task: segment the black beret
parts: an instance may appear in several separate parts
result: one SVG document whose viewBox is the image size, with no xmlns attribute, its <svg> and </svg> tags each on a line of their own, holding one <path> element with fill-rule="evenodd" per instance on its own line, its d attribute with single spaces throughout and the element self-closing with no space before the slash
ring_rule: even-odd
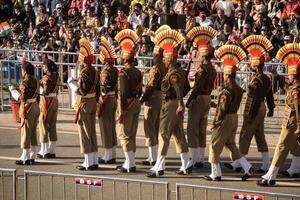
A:
<svg viewBox="0 0 300 200">
<path fill-rule="evenodd" d="M 26 73 L 30 75 L 34 75 L 34 66 L 29 62 L 25 61 L 22 65 L 22 69 L 24 69 Z"/>
<path fill-rule="evenodd" d="M 47 66 L 48 70 L 53 73 L 53 72 L 57 72 L 57 66 L 52 60 L 48 59 L 46 59 L 43 64 L 46 66 Z"/>
</svg>

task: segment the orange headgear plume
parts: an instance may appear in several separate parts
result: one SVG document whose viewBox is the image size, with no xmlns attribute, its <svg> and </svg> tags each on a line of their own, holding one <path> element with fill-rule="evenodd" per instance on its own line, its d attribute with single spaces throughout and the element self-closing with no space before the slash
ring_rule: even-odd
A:
<svg viewBox="0 0 300 200">
<path fill-rule="evenodd" d="M 83 38 L 79 40 L 80 49 L 79 52 L 79 62 L 82 63 L 89 64 L 93 64 L 94 62 L 94 50 L 91 44 L 87 39 Z"/>
<path fill-rule="evenodd" d="M 171 30 L 170 26 L 166 25 L 164 25 L 160 26 L 155 32 L 155 36 L 156 35 L 160 32 L 166 30 Z"/>
<path fill-rule="evenodd" d="M 295 75 L 299 73 L 300 73 L 300 44 L 298 43 L 290 43 L 288 44 L 287 44 L 278 50 L 277 54 L 275 58 L 281 62 L 287 65 L 288 69 L 288 74 L 291 75 Z"/>
<path fill-rule="evenodd" d="M 210 52 L 211 45 L 210 44 L 212 39 L 217 36 L 218 32 L 212 28 L 208 26 L 209 27 L 203 27 L 199 26 L 191 29 L 187 34 L 187 39 L 197 44 L 199 51 L 200 54 L 205 56 L 206 55 Z"/>
<path fill-rule="evenodd" d="M 159 46 L 163 51 L 164 57 L 177 57 L 177 47 L 182 44 L 185 40 L 185 39 L 182 34 L 175 30 L 169 29 L 167 29 L 160 32 L 155 36 L 154 41 L 155 45 Z"/>
<path fill-rule="evenodd" d="M 234 74 L 236 73 L 237 65 L 238 64 L 242 61 L 246 59 L 247 55 L 246 54 L 242 48 L 236 45 L 223 45 L 215 51 L 215 56 L 223 62 L 224 68 L 224 74 Z"/>
<path fill-rule="evenodd" d="M 255 65 L 253 66 L 258 66 L 264 62 L 265 60 L 265 54 L 272 50 L 273 49 L 273 45 L 272 44 L 266 37 L 259 35 L 251 35 L 246 38 L 241 42 L 244 48 L 246 48 L 251 58 L 251 64 Z"/>
<path fill-rule="evenodd" d="M 122 51 L 123 56 L 127 57 L 128 56 L 134 56 L 135 52 L 135 48 L 136 46 L 140 41 L 140 39 L 138 35 L 133 30 L 129 29 L 125 29 L 121 31 L 115 36 L 115 40 L 120 44 Z"/>
<path fill-rule="evenodd" d="M 100 40 L 101 40 L 100 52 L 100 56 L 99 57 L 102 64 L 109 63 L 114 63 L 117 57 L 113 47 L 104 36 L 101 36 Z"/>
</svg>

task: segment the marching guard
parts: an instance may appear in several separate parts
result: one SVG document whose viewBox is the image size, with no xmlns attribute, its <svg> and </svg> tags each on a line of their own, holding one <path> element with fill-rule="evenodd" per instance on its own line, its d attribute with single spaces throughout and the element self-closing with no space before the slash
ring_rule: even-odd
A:
<svg viewBox="0 0 300 200">
<path fill-rule="evenodd" d="M 23 80 L 21 82 L 19 86 L 19 92 L 12 86 L 9 87 L 12 95 L 15 100 L 20 101 L 19 116 L 21 120 L 20 131 L 21 129 L 21 148 L 23 149 L 21 157 L 16 162 L 17 165 L 28 165 L 35 164 L 35 159 L 37 148 L 37 135 L 36 130 L 40 111 L 39 110 L 38 100 L 39 96 L 39 81 L 34 78 L 34 66 L 30 63 L 22 60 L 22 76 Z"/>
<path fill-rule="evenodd" d="M 220 155 L 225 147 L 229 152 L 231 160 L 237 160 L 241 165 L 245 173 L 243 175 L 241 179 L 246 180 L 253 174 L 253 170 L 251 165 L 239 151 L 237 147 L 235 142 L 235 138 L 238 126 L 238 117 L 237 112 L 239 108 L 243 95 L 243 89 L 237 85 L 235 78 L 237 69 L 237 64 L 242 61 L 247 57 L 244 51 L 239 47 L 235 45 L 224 45 L 215 51 L 215 56 L 223 62 L 224 68 L 224 87 L 219 96 L 213 123 L 212 131 L 211 142 L 209 149 L 209 161 L 211 164 L 211 175 L 203 177 L 207 180 L 214 181 L 220 181 L 222 176 L 220 164 Z"/>
<path fill-rule="evenodd" d="M 114 67 L 114 63 L 117 57 L 113 47 L 104 36 L 101 37 L 100 56 L 100 62 L 104 65 L 101 71 L 100 76 L 100 85 L 101 95 L 99 99 L 98 115 L 100 128 L 101 138 L 104 150 L 104 154 L 102 158 L 99 158 L 99 164 L 114 164 L 116 161 L 116 148 L 117 144 L 116 127 L 116 115 L 117 103 L 116 94 L 118 75 L 118 68 Z"/>
<path fill-rule="evenodd" d="M 39 158 L 56 158 L 55 147 L 56 149 L 57 135 L 56 127 L 58 108 L 58 101 L 57 96 L 59 88 L 61 81 L 58 73 L 57 66 L 52 60 L 46 59 L 43 64 L 43 68 L 44 74 L 41 81 L 40 102 L 41 113 L 39 119 L 39 128 L 40 136 L 41 148 L 37 156 Z"/>
<path fill-rule="evenodd" d="M 161 88 L 163 95 L 163 101 L 160 116 L 159 136 L 158 151 L 158 157 L 155 165 L 151 169 L 151 171 L 145 176 L 152 178 L 164 175 L 165 160 L 169 146 L 171 135 L 174 138 L 176 146 L 176 150 L 180 155 L 182 165 L 176 173 L 182 175 L 190 174 L 192 170 L 192 164 L 189 159 L 187 142 L 184 134 L 183 127 L 184 108 L 185 108 L 183 100 L 184 94 L 184 87 L 186 83 L 186 75 L 183 69 L 178 66 L 176 62 L 177 56 L 177 47 L 184 42 L 184 37 L 178 32 L 174 30 L 165 30 L 158 33 L 155 38 L 155 44 L 163 49 L 164 62 L 167 69 L 167 73 L 162 81 Z"/>
<path fill-rule="evenodd" d="M 246 103 L 244 110 L 244 118 L 239 140 L 239 150 L 243 155 L 247 155 L 249 150 L 250 144 L 254 135 L 257 145 L 258 151 L 261 152 L 262 160 L 262 165 L 258 171 L 260 173 L 267 171 L 271 163 L 268 150 L 268 146 L 265 138 L 264 129 L 264 121 L 266 113 L 265 99 L 266 99 L 269 111 L 268 116 L 272 116 L 275 107 L 271 81 L 269 77 L 263 73 L 263 69 L 266 55 L 273 47 L 271 43 L 268 39 L 263 36 L 257 35 L 251 35 L 242 41 L 242 44 L 247 51 L 250 55 L 251 62 L 250 63 L 250 68 L 254 73 L 248 86 L 248 90 L 247 94 Z M 231 163 L 233 164 L 226 163 L 225 167 L 236 170 L 241 166 L 238 162 Z"/>
<path fill-rule="evenodd" d="M 147 160 L 142 162 L 143 165 L 154 165 L 156 162 L 157 156 L 158 140 L 158 136 L 160 119 L 159 119 L 162 101 L 161 84 L 163 79 L 166 74 L 166 68 L 164 64 L 162 59 L 163 57 L 163 53 L 159 46 L 155 46 L 153 53 L 153 65 L 148 74 L 146 88 L 144 93 L 141 99 L 141 104 L 145 103 L 144 110 L 144 129 L 146 140 L 146 145 L 149 151 L 149 156 Z"/>
<path fill-rule="evenodd" d="M 75 118 L 75 122 L 78 126 L 80 143 L 81 153 L 84 154 L 84 161 L 81 165 L 77 166 L 77 169 L 82 170 L 94 170 L 98 169 L 98 154 L 95 122 L 96 120 L 97 97 L 99 94 L 99 82 L 98 78 L 99 76 L 98 71 L 91 65 L 94 61 L 94 51 L 92 46 L 88 40 L 84 38 L 79 40 L 80 49 L 79 53 L 80 73 L 77 81 L 70 77 L 68 83 L 71 89 L 77 93 L 77 97 L 75 106 L 76 112 Z"/>
<path fill-rule="evenodd" d="M 136 143 L 136 136 L 138 125 L 139 114 L 141 109 L 141 103 L 139 99 L 141 95 L 142 91 L 142 73 L 134 65 L 134 58 L 136 45 L 141 41 L 137 34 L 133 31 L 129 29 L 124 29 L 115 36 L 115 40 L 120 44 L 122 52 L 122 64 L 124 67 L 120 70 L 118 80 L 118 102 L 117 111 L 118 121 L 117 128 L 118 136 L 119 140 L 124 152 L 125 156 L 125 161 L 122 165 L 117 167 L 117 170 L 122 173 L 128 173 L 136 171 L 135 161 Z"/>
<path fill-rule="evenodd" d="M 285 172 L 289 174 L 289 175 L 298 174 L 300 173 L 300 125 L 299 110 L 300 88 L 300 45 L 295 43 L 290 43 L 281 48 L 276 55 L 276 59 L 287 65 L 288 70 L 288 77 L 290 84 L 288 88 L 285 106 L 285 110 L 280 137 L 275 150 L 271 166 L 265 175 L 263 175 L 261 180 L 257 182 L 258 185 L 263 186 L 272 186 L 276 184 L 275 180 L 277 176 L 279 169 L 284 163 L 287 157 L 289 152 L 293 153 L 292 161 L 289 169 Z"/>
<path fill-rule="evenodd" d="M 191 86 L 192 90 L 190 95 L 186 103 L 186 107 L 189 108 L 188 113 L 188 120 L 187 131 L 188 145 L 191 151 L 192 160 L 195 168 L 202 168 L 204 163 L 206 142 L 206 134 L 208 115 L 210 107 L 211 97 L 211 93 L 214 88 L 214 82 L 217 74 L 215 69 L 210 60 L 211 58 L 211 40 L 217 35 L 217 31 L 210 27 L 195 27 L 187 33 L 187 38 L 191 41 L 198 46 L 197 56 L 199 61 L 193 61 L 193 66 L 189 74 L 189 82 Z"/>
</svg>

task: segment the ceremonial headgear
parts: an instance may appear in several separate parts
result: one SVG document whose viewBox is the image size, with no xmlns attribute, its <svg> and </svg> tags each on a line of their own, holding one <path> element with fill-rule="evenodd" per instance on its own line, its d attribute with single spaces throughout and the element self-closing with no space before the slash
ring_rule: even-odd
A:
<svg viewBox="0 0 300 200">
<path fill-rule="evenodd" d="M 281 62 L 287 65 L 288 69 L 288 74 L 291 75 L 295 75 L 299 73 L 300 73 L 300 44 L 298 43 L 291 43 L 287 44 L 279 49 L 275 58 Z"/>
<path fill-rule="evenodd" d="M 80 49 L 79 52 L 79 62 L 82 63 L 89 64 L 93 64 L 94 62 L 94 50 L 91 44 L 86 38 L 83 38 L 79 40 Z"/>
<path fill-rule="evenodd" d="M 251 35 L 244 39 L 241 43 L 247 50 L 250 55 L 250 60 L 252 65 L 254 66 L 258 66 L 264 62 L 265 60 L 265 54 L 272 50 L 273 49 L 273 45 L 272 44 L 266 37 L 259 35 Z"/>
<path fill-rule="evenodd" d="M 182 34 L 175 30 L 169 29 L 167 29 L 160 32 L 156 35 L 154 39 L 154 43 L 158 46 L 163 50 L 164 57 L 173 57 L 171 58 L 177 57 L 177 47 L 184 42 L 185 38 L 182 35 Z"/>
<path fill-rule="evenodd" d="M 218 32 L 211 27 L 203 27 L 199 26 L 191 29 L 187 34 L 187 39 L 197 44 L 200 55 L 205 56 L 210 52 L 211 45 L 210 44 L 212 39 L 217 36 Z"/>
<path fill-rule="evenodd" d="M 115 36 L 115 40 L 120 44 L 122 50 L 122 54 L 123 58 L 126 58 L 134 56 L 135 52 L 135 48 L 136 46 L 140 41 L 140 39 L 138 35 L 133 30 L 129 29 L 125 29 L 121 31 Z"/>
<path fill-rule="evenodd" d="M 219 59 L 223 62 L 224 68 L 224 74 L 229 74 L 227 75 L 234 74 L 235 74 L 237 70 L 237 64 L 246 59 L 247 56 L 243 49 L 236 45 L 223 45 L 222 47 L 218 48 L 215 52 L 215 57 Z"/>
<path fill-rule="evenodd" d="M 100 54 L 100 60 L 102 64 L 108 63 L 113 64 L 117 57 L 113 47 L 104 36 L 101 36 L 100 41 L 101 39 Z"/>
</svg>

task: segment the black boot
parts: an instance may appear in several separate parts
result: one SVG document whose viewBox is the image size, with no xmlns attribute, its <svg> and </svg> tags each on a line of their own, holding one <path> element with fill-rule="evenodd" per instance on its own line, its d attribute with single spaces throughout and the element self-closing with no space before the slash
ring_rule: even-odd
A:
<svg viewBox="0 0 300 200">
<path fill-rule="evenodd" d="M 161 176 L 165 175 L 164 174 L 164 170 L 159 170 L 161 171 L 152 171 L 147 173 L 146 176 L 146 177 L 151 178 L 155 178 Z"/>
</svg>

